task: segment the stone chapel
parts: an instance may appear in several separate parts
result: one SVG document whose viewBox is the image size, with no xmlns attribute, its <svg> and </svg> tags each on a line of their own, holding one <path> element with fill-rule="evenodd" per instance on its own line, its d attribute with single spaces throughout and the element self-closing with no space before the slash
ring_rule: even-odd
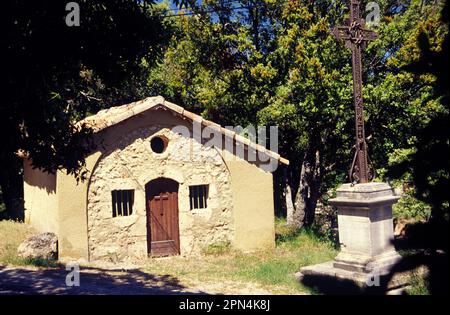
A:
<svg viewBox="0 0 450 315">
<path fill-rule="evenodd" d="M 289 164 L 288 160 L 234 132 L 184 109 L 159 96 L 104 110 L 79 122 L 93 128 L 95 148 L 85 161 L 88 174 L 86 181 L 78 181 L 63 170 L 50 174 L 31 166 L 31 161 L 23 154 L 24 180 L 25 220 L 40 232 L 54 232 L 58 237 L 58 247 L 59 257 L 88 260 L 123 260 L 150 256 L 189 255 L 198 253 L 210 245 L 226 243 L 237 249 L 248 251 L 273 247 L 275 243 L 274 218 L 273 179 L 272 173 L 279 164 Z"/>
</svg>

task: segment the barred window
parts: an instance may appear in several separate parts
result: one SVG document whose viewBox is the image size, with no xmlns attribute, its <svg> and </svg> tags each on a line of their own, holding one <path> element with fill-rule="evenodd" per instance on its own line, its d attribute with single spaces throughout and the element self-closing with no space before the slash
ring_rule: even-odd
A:
<svg viewBox="0 0 450 315">
<path fill-rule="evenodd" d="M 128 216 L 132 214 L 133 212 L 134 194 L 134 190 L 112 190 L 112 215 L 113 217 L 122 216 Z"/>
<path fill-rule="evenodd" d="M 190 207 L 191 211 L 193 209 L 200 209 L 207 208 L 207 204 L 209 185 L 192 185 L 194 186 L 189 186 Z"/>
</svg>

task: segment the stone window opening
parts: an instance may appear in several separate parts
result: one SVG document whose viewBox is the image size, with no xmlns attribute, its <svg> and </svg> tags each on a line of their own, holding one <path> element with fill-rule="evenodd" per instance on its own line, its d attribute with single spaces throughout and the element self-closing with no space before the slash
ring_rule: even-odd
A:
<svg viewBox="0 0 450 315">
<path fill-rule="evenodd" d="M 190 210 L 197 209 L 203 209 L 207 208 L 207 204 L 209 189 L 209 185 L 193 185 L 188 187 L 189 188 Z"/>
<path fill-rule="evenodd" d="M 128 190 L 111 190 L 112 198 L 112 217 L 128 216 L 133 213 L 134 195 L 134 189 Z"/>
<path fill-rule="evenodd" d="M 153 152 L 159 154 L 163 153 L 166 149 L 168 144 L 168 140 L 166 137 L 162 136 L 154 136 L 150 141 L 150 146 Z"/>
</svg>

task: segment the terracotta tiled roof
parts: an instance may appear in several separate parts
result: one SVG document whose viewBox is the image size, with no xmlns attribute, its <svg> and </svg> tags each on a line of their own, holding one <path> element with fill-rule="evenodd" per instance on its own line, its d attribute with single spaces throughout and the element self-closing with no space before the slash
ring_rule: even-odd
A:
<svg viewBox="0 0 450 315">
<path fill-rule="evenodd" d="M 260 152 L 264 152 L 272 158 L 277 159 L 281 164 L 289 165 L 289 161 L 278 154 L 265 148 L 265 147 L 255 143 L 244 137 L 211 121 L 204 119 L 198 115 L 186 110 L 182 107 L 167 101 L 161 96 L 157 96 L 155 97 L 149 97 L 139 101 L 102 110 L 96 114 L 88 117 L 79 122 L 78 124 L 84 124 L 97 132 L 114 125 L 142 112 L 149 110 L 170 110 L 184 117 L 202 124 L 202 125 L 216 130 L 222 134 L 233 139 L 237 142 L 241 143 Z"/>
</svg>

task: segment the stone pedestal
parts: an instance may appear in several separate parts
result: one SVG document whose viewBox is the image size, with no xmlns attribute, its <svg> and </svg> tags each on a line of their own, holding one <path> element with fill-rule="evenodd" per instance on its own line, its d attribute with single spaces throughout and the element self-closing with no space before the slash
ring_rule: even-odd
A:
<svg viewBox="0 0 450 315">
<path fill-rule="evenodd" d="M 337 191 L 337 197 L 329 201 L 338 208 L 338 220 L 339 238 L 341 250 L 334 261 L 301 268 L 299 276 L 303 278 L 308 276 L 336 278 L 337 280 L 353 282 L 357 287 L 363 289 L 368 286 L 379 285 L 380 278 L 386 277 L 394 265 L 402 258 L 396 251 L 393 244 L 394 234 L 392 212 L 392 206 L 400 198 L 394 194 L 392 187 L 385 183 L 344 184 Z M 390 283 L 390 287 L 398 287 L 402 285 L 403 279 L 395 283 Z"/>
</svg>

